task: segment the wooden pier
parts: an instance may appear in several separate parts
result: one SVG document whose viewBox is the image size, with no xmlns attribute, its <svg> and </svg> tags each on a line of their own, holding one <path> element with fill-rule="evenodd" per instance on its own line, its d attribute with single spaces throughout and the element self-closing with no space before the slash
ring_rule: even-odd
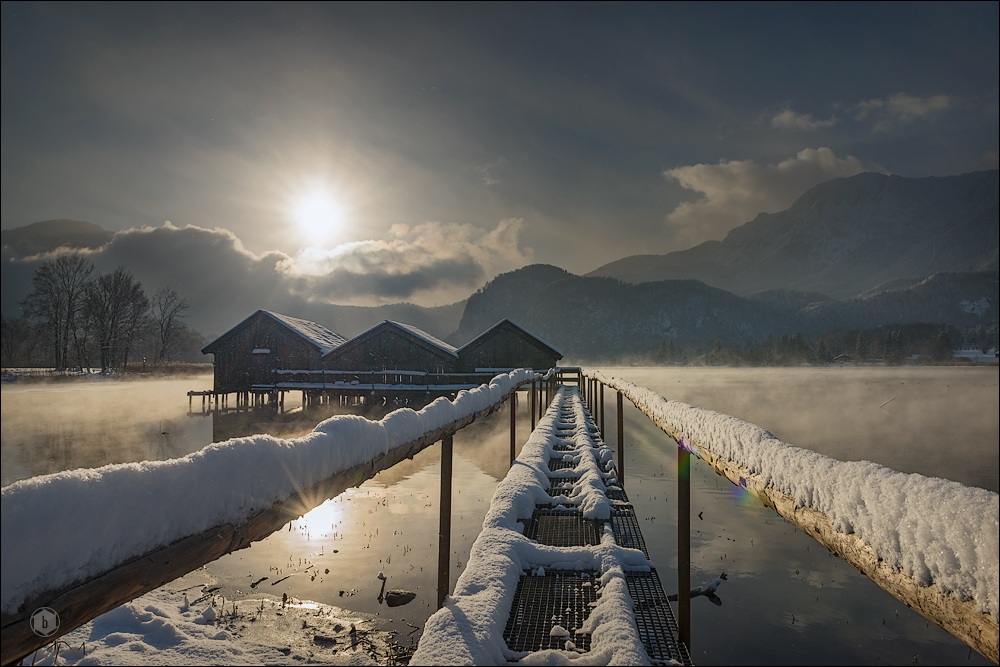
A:
<svg viewBox="0 0 1000 667">
<path fill-rule="evenodd" d="M 620 466 L 602 436 L 603 412 L 602 394 L 596 385 L 568 384 L 562 375 L 555 380 L 530 385 L 528 407 L 532 420 L 532 433 L 506 478 L 499 485 L 482 532 L 473 547 L 467 567 L 450 596 L 447 551 L 442 551 L 439 566 L 438 612 L 427 621 L 414 661 L 447 664 L 521 660 L 538 651 L 557 651 L 578 654 L 600 651 L 593 659 L 604 660 L 619 650 L 618 659 L 649 659 L 654 664 L 691 664 L 689 607 L 683 609 L 679 624 L 655 568 L 650 566 L 638 518 L 621 481 Z M 451 455 L 447 445 L 442 451 L 441 530 L 439 544 L 449 543 L 450 491 L 446 481 Z M 607 611 L 597 609 L 614 595 L 616 578 L 620 606 L 616 628 L 606 625 Z M 506 653 L 490 655 L 490 648 L 502 639 Z M 624 622 L 620 613 L 625 607 L 626 591 L 631 622 Z M 691 591 L 686 571 L 679 581 L 682 591 Z M 496 606 L 483 612 L 482 600 L 491 600 Z M 493 579 L 482 573 L 500 567 Z M 591 638 L 616 636 L 610 647 L 608 640 Z M 690 544 L 683 534 L 679 544 Z M 502 628 L 502 636 L 490 636 Z"/>
<path fill-rule="evenodd" d="M 639 550 L 648 560 L 648 555 L 635 511 L 628 498 L 621 477 L 621 437 L 618 460 L 613 461 L 602 434 L 604 423 L 603 390 L 591 391 L 592 410 L 582 405 L 583 395 L 574 389 L 561 392 L 560 401 L 552 401 L 546 413 L 558 426 L 560 442 L 553 447 L 556 453 L 575 451 L 568 438 L 581 421 L 590 434 L 593 442 L 596 458 L 607 461 L 604 493 L 614 507 L 608 520 L 587 519 L 580 510 L 567 510 L 548 503 L 538 503 L 529 517 L 524 517 L 524 535 L 540 544 L 571 550 L 575 547 L 600 544 L 602 534 L 609 528 L 619 546 Z M 504 633 L 504 640 L 509 649 L 515 652 L 565 648 L 566 638 L 551 633 L 553 618 L 572 619 L 571 625 L 583 626 L 597 600 L 596 585 L 604 573 L 597 571 L 548 569 L 541 577 L 527 570 L 519 579 Z M 627 570 L 625 574 L 629 595 L 633 599 L 635 622 L 643 647 L 654 664 L 672 663 L 692 664 L 689 652 L 689 614 L 685 612 L 682 632 L 655 567 L 647 570 Z M 571 494 L 579 478 L 574 473 L 574 465 L 557 455 L 548 461 L 548 495 L 554 499 Z M 587 652 L 592 644 L 589 634 L 574 634 L 572 642 L 577 652 Z M 618 418 L 618 433 L 622 431 L 622 419 Z M 680 590 L 690 590 L 689 581 Z M 579 410 L 574 409 L 574 402 L 581 404 Z"/>
</svg>

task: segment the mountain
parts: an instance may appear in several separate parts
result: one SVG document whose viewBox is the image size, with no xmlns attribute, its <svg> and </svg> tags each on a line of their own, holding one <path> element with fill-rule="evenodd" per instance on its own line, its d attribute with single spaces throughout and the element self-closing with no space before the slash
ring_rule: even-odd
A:
<svg viewBox="0 0 1000 667">
<path fill-rule="evenodd" d="M 0 231 L 0 245 L 10 249 L 19 257 L 27 257 L 46 252 L 50 252 L 62 247 L 78 249 L 96 249 L 108 243 L 114 234 L 93 223 L 68 219 L 58 219 L 38 222 L 23 227 Z"/>
<path fill-rule="evenodd" d="M 804 329 L 817 334 L 839 329 L 870 329 L 899 324 L 922 323 L 936 323 L 952 325 L 958 328 L 973 326 L 977 323 L 996 324 L 998 317 L 998 296 L 1000 285 L 997 271 L 968 273 L 939 273 L 902 289 L 876 290 L 852 299 L 815 302 L 800 309 Z"/>
<path fill-rule="evenodd" d="M 663 255 L 634 255 L 603 266 L 586 275 L 610 277 L 632 283 L 672 279 L 695 279 L 738 294 L 787 289 L 825 294 L 839 298 L 853 297 L 889 281 L 944 272 L 995 271 L 998 266 L 1000 202 L 1000 172 L 995 170 L 945 177 L 913 178 L 867 173 L 821 183 L 800 196 L 789 209 L 773 214 L 764 213 L 730 232 L 724 240 L 707 242 L 690 249 Z"/>
<path fill-rule="evenodd" d="M 718 339 L 723 343 L 745 344 L 773 336 L 801 332 L 816 337 L 838 330 L 867 330 L 918 323 L 957 327 L 961 331 L 982 323 L 988 326 L 996 324 L 1000 285 L 997 272 L 941 273 L 903 288 L 874 291 L 862 297 L 838 300 L 816 293 L 772 290 L 743 297 L 693 280 L 665 280 L 633 284 L 606 277 L 577 276 L 552 266 L 534 265 L 499 276 L 469 298 L 458 329 L 446 340 L 459 346 L 506 316 L 562 350 L 571 360 L 615 358 L 620 355 L 655 348 L 667 341 L 705 346 Z"/>
<path fill-rule="evenodd" d="M 662 281 L 633 285 L 609 278 L 577 276 L 549 265 L 532 265 L 497 277 L 469 298 L 459 328 L 448 340 L 457 345 L 463 344 L 504 317 L 509 318 L 574 357 L 602 357 L 660 345 L 666 339 L 680 342 L 722 340 L 743 342 L 764 337 L 774 328 L 794 328 L 798 317 L 697 281 Z"/>
</svg>

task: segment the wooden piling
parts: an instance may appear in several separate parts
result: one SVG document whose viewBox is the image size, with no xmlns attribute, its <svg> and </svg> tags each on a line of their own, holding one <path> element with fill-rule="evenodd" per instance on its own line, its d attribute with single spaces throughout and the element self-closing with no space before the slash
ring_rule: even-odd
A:
<svg viewBox="0 0 1000 667">
<path fill-rule="evenodd" d="M 535 386 L 535 382 L 532 382 L 530 392 L 531 392 L 530 405 L 531 421 L 530 419 L 531 430 L 533 431 L 535 427 L 536 396 Z"/>
<path fill-rule="evenodd" d="M 517 393 L 516 395 L 516 389 L 511 392 L 509 401 L 510 401 L 510 464 L 512 467 L 516 457 L 516 405 Z"/>
<path fill-rule="evenodd" d="M 599 409 L 600 417 L 600 431 L 603 438 L 605 431 L 605 424 L 606 426 L 605 417 L 604 388 L 604 383 L 600 383 L 600 411 Z"/>
<path fill-rule="evenodd" d="M 453 445 L 453 436 L 449 435 L 442 440 L 441 465 L 439 536 L 437 608 L 442 608 L 449 591 L 450 535 L 451 523 L 451 504 Z"/>
<path fill-rule="evenodd" d="M 620 482 L 624 483 L 624 456 L 623 437 L 624 433 L 623 422 L 623 394 L 618 390 L 616 399 L 617 417 L 617 438 L 618 460 L 618 477 Z"/>
<path fill-rule="evenodd" d="M 691 651 L 690 636 L 690 509 L 690 453 L 682 447 L 678 447 L 678 566 L 678 629 L 680 641 L 687 647 L 689 655 Z"/>
</svg>

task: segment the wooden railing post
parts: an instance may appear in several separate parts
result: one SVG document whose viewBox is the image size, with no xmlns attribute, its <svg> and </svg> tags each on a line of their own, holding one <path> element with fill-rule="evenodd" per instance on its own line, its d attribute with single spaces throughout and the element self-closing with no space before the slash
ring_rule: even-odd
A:
<svg viewBox="0 0 1000 667">
<path fill-rule="evenodd" d="M 510 464 L 512 467 L 516 457 L 516 412 L 517 390 L 515 388 L 510 395 Z"/>
<path fill-rule="evenodd" d="M 623 394 L 618 390 L 616 399 L 617 417 L 617 437 L 618 459 L 618 472 L 619 480 L 622 484 L 624 480 L 624 458 L 623 437 L 624 433 L 623 422 Z"/>
<path fill-rule="evenodd" d="M 531 384 L 530 412 L 531 414 L 530 427 L 533 432 L 535 426 L 536 393 L 535 383 L 534 380 Z"/>
<path fill-rule="evenodd" d="M 450 536 L 451 522 L 451 502 L 453 446 L 453 436 L 447 436 L 442 440 L 441 461 L 439 540 L 437 608 L 442 608 L 449 589 Z"/>
<path fill-rule="evenodd" d="M 690 640 L 690 497 L 690 454 L 682 445 L 678 450 L 678 570 L 678 628 L 680 641 L 691 651 Z"/>
<path fill-rule="evenodd" d="M 605 414 L 604 391 L 604 385 L 603 381 L 600 385 L 600 410 L 599 408 L 600 416 L 600 430 L 603 438 L 604 437 L 606 421 L 605 423 Z"/>
</svg>

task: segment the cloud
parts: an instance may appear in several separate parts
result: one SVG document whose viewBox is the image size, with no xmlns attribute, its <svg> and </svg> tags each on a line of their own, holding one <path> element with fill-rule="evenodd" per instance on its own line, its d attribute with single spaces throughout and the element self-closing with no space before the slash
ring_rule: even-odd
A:
<svg viewBox="0 0 1000 667">
<path fill-rule="evenodd" d="M 102 274 L 123 265 L 136 276 L 149 294 L 168 284 L 190 303 L 189 324 L 208 335 L 219 335 L 257 309 L 267 309 L 326 322 L 330 316 L 330 304 L 370 305 L 408 300 L 429 305 L 459 302 L 498 273 L 517 268 L 531 261 L 531 248 L 518 248 L 518 239 L 524 223 L 522 219 L 506 219 L 489 231 L 467 224 L 430 223 L 394 226 L 386 240 L 371 240 L 345 244 L 332 249 L 309 248 L 294 256 L 276 250 L 254 255 L 233 232 L 223 228 L 179 227 L 168 222 L 161 227 L 145 227 L 117 232 L 103 248 L 82 251 Z M 40 264 L 55 257 L 56 253 L 21 258 L 8 246 L 3 247 L 3 314 L 16 314 L 17 305 L 31 290 L 31 276 Z"/>
<path fill-rule="evenodd" d="M 309 248 L 278 262 L 276 269 L 295 283 L 295 290 L 312 298 L 342 303 L 360 297 L 372 297 L 398 299 L 442 289 L 464 288 L 462 298 L 497 273 L 522 266 L 530 261 L 532 250 L 518 248 L 518 239 L 524 219 L 515 218 L 501 221 L 494 230 L 484 230 L 470 224 L 428 222 L 417 225 L 396 224 L 389 230 L 388 239 L 346 243 L 331 249 Z"/>
<path fill-rule="evenodd" d="M 733 228 L 752 219 L 760 212 L 775 212 L 787 208 L 808 188 L 834 178 L 850 176 L 865 170 L 860 160 L 852 156 L 839 159 L 831 148 L 821 147 L 816 149 L 804 149 L 793 158 L 772 165 L 759 165 L 751 160 L 733 161 L 722 160 L 717 164 L 700 164 L 672 169 L 663 172 L 666 178 L 676 180 L 683 188 L 703 194 L 699 200 L 683 203 L 667 216 L 666 221 L 679 244 L 693 245 L 711 239 L 720 239 Z"/>
<path fill-rule="evenodd" d="M 770 124 L 772 128 L 787 130 L 801 130 L 810 131 L 827 127 L 831 127 L 839 122 L 837 118 L 832 116 L 827 120 L 814 120 L 812 114 L 800 114 L 786 107 L 771 119 Z"/>
<path fill-rule="evenodd" d="M 906 125 L 918 120 L 937 114 L 955 106 L 955 101 L 952 97 L 943 94 L 926 97 L 911 96 L 905 93 L 898 93 L 884 99 L 873 99 L 860 102 L 857 106 L 858 112 L 854 118 L 859 121 L 863 121 L 871 117 L 875 122 L 873 131 L 886 131 L 897 125 Z"/>
</svg>

